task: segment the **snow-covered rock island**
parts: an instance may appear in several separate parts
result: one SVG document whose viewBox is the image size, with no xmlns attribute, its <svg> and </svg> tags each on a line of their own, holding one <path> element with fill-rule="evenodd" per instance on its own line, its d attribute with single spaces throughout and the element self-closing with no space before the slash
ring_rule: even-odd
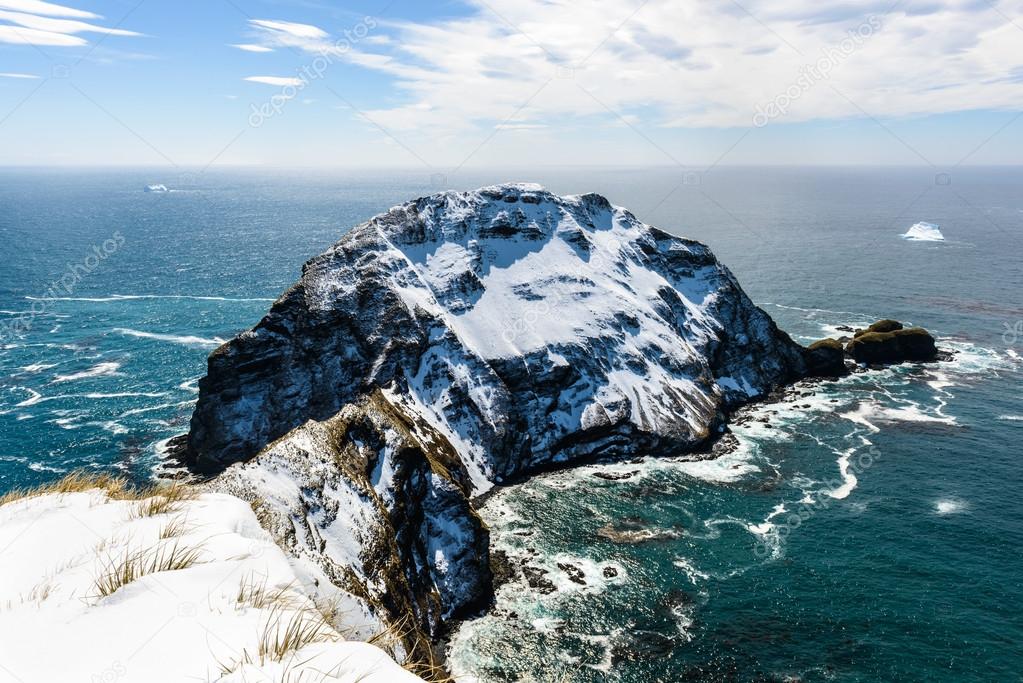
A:
<svg viewBox="0 0 1023 683">
<path fill-rule="evenodd" d="M 261 322 L 211 353 L 188 435 L 176 440 L 177 455 L 202 481 L 182 487 L 125 495 L 118 487 L 67 486 L 0 506 L 0 546 L 17 541 L 23 552 L 0 554 L 0 643 L 17 651 L 3 665 L 63 681 L 72 657 L 81 661 L 80 678 L 121 666 L 119 680 L 299 680 L 298 666 L 329 672 L 339 680 L 398 681 L 411 678 L 394 659 L 427 678 L 440 678 L 433 647 L 451 621 L 483 610 L 492 598 L 488 532 L 471 501 L 493 488 L 557 466 L 655 453 L 684 457 L 717 437 L 732 410 L 808 373 L 808 352 L 777 328 L 705 245 L 651 227 L 599 195 L 557 196 L 536 185 L 513 184 L 439 194 L 405 203 L 352 229 L 327 251 L 305 264 L 302 278 L 282 295 Z M 34 665 L 29 641 L 55 644 L 62 655 Z"/>
</svg>

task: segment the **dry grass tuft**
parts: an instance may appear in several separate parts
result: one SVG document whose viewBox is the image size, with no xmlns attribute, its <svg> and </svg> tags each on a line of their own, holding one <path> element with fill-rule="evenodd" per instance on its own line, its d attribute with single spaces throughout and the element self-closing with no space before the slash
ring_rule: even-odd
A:
<svg viewBox="0 0 1023 683">
<path fill-rule="evenodd" d="M 236 602 L 239 607 L 262 609 L 280 608 L 285 609 L 304 609 L 304 601 L 297 600 L 292 591 L 295 583 L 290 583 L 282 587 L 272 589 L 267 586 L 266 577 L 259 581 L 253 575 L 241 581 L 236 598 Z"/>
<path fill-rule="evenodd" d="M 99 474 L 80 471 L 76 471 L 55 482 L 30 489 L 14 489 L 0 497 L 0 506 L 20 500 L 51 494 L 61 494 L 83 492 L 95 489 L 103 490 L 112 499 L 130 499 L 134 497 L 131 493 L 132 489 L 126 479 L 105 474 Z"/>
<path fill-rule="evenodd" d="M 182 482 L 158 483 L 152 486 L 139 487 L 132 484 L 125 478 L 102 473 L 76 471 L 55 482 L 29 489 L 15 489 L 0 496 L 0 506 L 17 501 L 52 494 L 64 494 L 100 490 L 113 500 L 141 501 L 137 517 L 150 516 L 172 511 L 181 502 L 195 498 L 198 492 Z"/>
<path fill-rule="evenodd" d="M 133 514 L 135 519 L 173 513 L 179 511 L 183 502 L 194 499 L 197 495 L 194 489 L 180 482 L 160 483 L 138 495 L 141 499 Z"/>
<path fill-rule="evenodd" d="M 402 668 L 430 683 L 455 683 L 435 651 L 431 641 L 414 625 L 411 614 L 407 614 L 401 620 L 389 626 L 383 631 L 367 641 L 389 652 L 393 656 L 401 649 L 408 653 Z"/>
<path fill-rule="evenodd" d="M 270 602 L 269 605 L 270 613 L 262 629 L 254 656 L 247 649 L 243 650 L 241 658 L 229 664 L 220 664 L 222 674 L 227 675 L 236 671 L 245 665 L 256 664 L 263 666 L 268 662 L 286 663 L 289 669 L 296 664 L 300 665 L 305 662 L 293 662 L 296 653 L 306 646 L 318 643 L 336 642 L 341 639 L 339 635 L 317 610 L 306 608 L 294 610 L 285 605 Z"/>
<path fill-rule="evenodd" d="M 108 559 L 105 573 L 95 580 L 94 587 L 99 597 L 109 596 L 120 588 L 148 575 L 162 572 L 186 569 L 198 563 L 201 555 L 201 547 L 189 548 L 183 547 L 176 541 L 170 545 L 165 544 L 152 548 L 132 551 L 127 547 L 122 557 Z"/>
</svg>

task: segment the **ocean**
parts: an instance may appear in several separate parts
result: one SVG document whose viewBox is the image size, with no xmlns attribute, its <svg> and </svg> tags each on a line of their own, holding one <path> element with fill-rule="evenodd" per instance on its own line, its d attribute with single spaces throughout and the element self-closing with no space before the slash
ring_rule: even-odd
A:
<svg viewBox="0 0 1023 683">
<path fill-rule="evenodd" d="M 957 168 L 939 176 L 933 169 L 879 168 L 566 169 L 469 171 L 447 178 L 425 171 L 227 171 L 0 169 L 0 235 L 10 251 L 0 269 L 0 491 L 45 483 L 75 469 L 114 471 L 142 482 L 152 477 L 167 439 L 185 431 L 208 352 L 257 322 L 277 296 L 300 275 L 301 266 L 360 221 L 415 196 L 506 181 L 539 182 L 558 193 L 599 192 L 652 225 L 708 243 L 753 298 L 799 341 L 807 342 L 888 316 L 928 328 L 954 356 L 950 362 L 866 372 L 837 382 L 801 387 L 785 401 L 758 405 L 733 428 L 735 448 L 717 460 L 685 462 L 657 457 L 542 475 L 490 497 L 482 511 L 497 549 L 531 569 L 532 583 L 516 579 L 502 586 L 489 615 L 461 624 L 451 637 L 449 659 L 455 673 L 481 681 L 1018 681 L 1023 667 L 1023 508 L 1020 504 L 1023 347 L 1023 168 Z M 899 236 L 921 220 L 941 226 L 945 242 L 909 242 Z M 149 184 L 166 184 L 169 192 L 143 192 Z"/>
</svg>

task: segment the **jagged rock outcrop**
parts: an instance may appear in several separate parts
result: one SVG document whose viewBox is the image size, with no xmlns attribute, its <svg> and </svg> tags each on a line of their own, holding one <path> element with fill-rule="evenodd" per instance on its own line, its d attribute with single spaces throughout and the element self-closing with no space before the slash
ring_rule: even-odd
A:
<svg viewBox="0 0 1023 683">
<path fill-rule="evenodd" d="M 815 342 L 808 347 L 804 353 L 807 375 L 813 377 L 838 377 L 848 373 L 845 363 L 845 354 L 843 345 L 840 341 L 828 338 Z"/>
<path fill-rule="evenodd" d="M 257 326 L 212 353 L 191 425 L 186 458 L 194 468 L 211 473 L 252 457 L 261 447 L 308 420 L 324 420 L 379 386 L 409 398 L 410 409 L 448 438 L 466 465 L 477 491 L 548 465 L 599 454 L 624 455 L 656 447 L 667 452 L 685 451 L 707 438 L 725 411 L 803 373 L 801 349 L 747 298 L 735 279 L 706 246 L 651 228 L 598 195 L 558 197 L 534 185 L 505 185 L 467 193 L 450 192 L 406 203 L 353 229 L 331 249 L 305 264 L 302 279 L 286 292 Z"/>
<path fill-rule="evenodd" d="M 474 514 L 468 499 L 502 482 L 583 459 L 648 453 L 681 454 L 717 433 L 728 411 L 806 373 L 803 351 L 753 303 L 705 245 L 654 229 L 597 195 L 559 197 L 533 185 L 503 185 L 466 193 L 450 192 L 408 202 L 353 229 L 331 248 L 305 265 L 302 278 L 282 296 L 257 326 L 210 355 L 183 458 L 196 471 L 220 475 L 211 485 L 251 500 L 265 526 L 295 555 L 309 560 L 327 580 L 369 601 L 392 619 L 411 614 L 419 631 L 432 635 L 447 618 L 490 596 L 486 530 Z"/>
<path fill-rule="evenodd" d="M 441 434 L 377 390 L 323 422 L 309 421 L 266 447 L 254 460 L 229 468 L 209 486 L 249 501 L 261 523 L 282 547 L 316 570 L 312 573 L 370 604 L 389 624 L 405 620 L 403 636 L 423 635 L 427 638 L 409 638 L 409 648 L 430 641 L 448 618 L 460 616 L 490 589 L 487 530 L 469 503 L 470 481 L 457 453 Z"/>
</svg>

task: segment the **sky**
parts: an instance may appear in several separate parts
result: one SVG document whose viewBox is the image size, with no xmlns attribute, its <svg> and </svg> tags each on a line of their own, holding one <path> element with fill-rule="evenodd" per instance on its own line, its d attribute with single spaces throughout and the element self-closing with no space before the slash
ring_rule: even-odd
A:
<svg viewBox="0 0 1023 683">
<path fill-rule="evenodd" d="M 423 167 L 442 173 L 463 168 L 532 166 L 899 165 L 924 165 L 944 169 L 963 164 L 1023 164 L 1023 0 L 584 0 L 337 0 L 76 0 L 67 5 L 35 0 L 0 0 L 0 165 L 105 166 Z"/>
</svg>

